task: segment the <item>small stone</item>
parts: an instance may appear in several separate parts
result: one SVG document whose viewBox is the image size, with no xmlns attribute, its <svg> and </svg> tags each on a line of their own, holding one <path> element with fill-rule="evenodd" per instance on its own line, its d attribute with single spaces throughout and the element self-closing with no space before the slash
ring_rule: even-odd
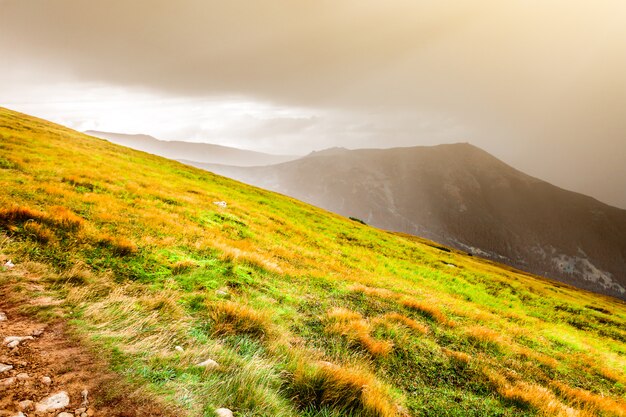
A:
<svg viewBox="0 0 626 417">
<path fill-rule="evenodd" d="M 26 417 L 21 411 L 19 412 L 18 413 L 11 416 L 12 417 Z"/>
<path fill-rule="evenodd" d="M 9 260 L 5 262 L 4 267 L 8 269 L 11 269 L 15 267 L 15 264 L 11 261 L 13 260 Z"/>
<path fill-rule="evenodd" d="M 45 385 L 50 385 L 52 382 L 51 378 L 47 376 L 42 376 L 39 381 Z"/>
<path fill-rule="evenodd" d="M 233 417 L 233 413 L 230 409 L 226 408 L 218 408 L 220 409 L 216 409 L 215 412 L 218 417 Z"/>
<path fill-rule="evenodd" d="M 95 415 L 95 410 L 91 409 L 93 408 L 88 408 L 86 412 L 87 416 L 91 417 Z"/>
<path fill-rule="evenodd" d="M 75 414 L 79 415 L 85 412 L 86 412 L 86 408 L 84 407 L 80 407 L 82 408 L 79 408 L 75 410 Z"/>
<path fill-rule="evenodd" d="M 80 414 L 80 417 L 89 417 L 87 413 L 85 412 L 84 412 Z"/>
<path fill-rule="evenodd" d="M 33 407 L 33 401 L 29 400 L 23 400 L 18 403 L 19 408 L 24 411 L 28 411 L 32 409 Z"/>
<path fill-rule="evenodd" d="M 57 417 L 74 417 L 74 415 L 70 413 L 66 412 L 62 412 L 58 414 Z"/>
<path fill-rule="evenodd" d="M 215 291 L 216 295 L 221 296 L 227 296 L 228 294 L 228 292 L 223 290 L 219 290 L 219 289 Z"/>
<path fill-rule="evenodd" d="M 18 373 L 16 376 L 17 379 L 21 381 L 23 381 L 29 379 L 29 375 L 26 373 Z"/>
<path fill-rule="evenodd" d="M 13 366 L 11 365 L 0 363 L 0 373 L 2 373 L 10 370 L 13 369 Z"/>
<path fill-rule="evenodd" d="M 16 347 L 17 346 L 22 342 L 28 340 L 33 340 L 33 336 L 6 336 L 3 343 L 10 348 Z"/>
<path fill-rule="evenodd" d="M 70 401 L 67 392 L 63 391 L 57 393 L 45 398 L 40 402 L 35 405 L 36 411 L 39 412 L 47 412 L 62 409 L 68 406 Z"/>
<path fill-rule="evenodd" d="M 0 387 L 8 387 L 12 385 L 16 382 L 16 379 L 14 377 L 10 377 L 8 378 L 7 378 L 0 380 Z"/>
<path fill-rule="evenodd" d="M 175 349 L 177 351 L 182 352 L 185 350 L 180 346 L 176 346 Z"/>
<path fill-rule="evenodd" d="M 197 364 L 197 366 L 202 367 L 204 367 L 208 369 L 213 369 L 219 366 L 219 364 L 215 361 L 211 359 L 207 359 L 207 360 Z"/>
<path fill-rule="evenodd" d="M 82 400 L 81 404 L 81 408 L 87 408 L 88 404 L 89 404 L 88 397 L 88 391 L 89 390 L 85 389 L 81 391 Z"/>
<path fill-rule="evenodd" d="M 0 312 L 0 322 L 8 320 L 7 319 L 7 317 L 5 313 L 1 311 Z"/>
<path fill-rule="evenodd" d="M 224 201 L 217 201 L 213 202 L 213 204 L 223 208 L 226 208 L 227 207 L 227 203 Z"/>
<path fill-rule="evenodd" d="M 44 332 L 46 330 L 42 328 L 40 329 L 34 330 L 31 334 L 32 336 L 37 337 L 41 336 Z"/>
</svg>

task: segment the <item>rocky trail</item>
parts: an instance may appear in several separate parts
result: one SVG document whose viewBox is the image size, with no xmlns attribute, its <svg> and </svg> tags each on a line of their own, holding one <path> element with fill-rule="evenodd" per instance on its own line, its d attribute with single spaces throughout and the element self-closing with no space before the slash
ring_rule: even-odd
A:
<svg viewBox="0 0 626 417">
<path fill-rule="evenodd" d="M 110 416 L 123 417 L 166 416 L 171 414 L 156 404 L 120 381 L 120 377 L 107 370 L 102 360 L 95 358 L 94 353 L 72 335 L 65 322 L 59 319 L 46 323 L 24 314 L 12 303 L 11 290 L 5 287 L 0 289 L 0 417 L 25 417 L 34 416 L 57 417 L 77 417 Z"/>
</svg>

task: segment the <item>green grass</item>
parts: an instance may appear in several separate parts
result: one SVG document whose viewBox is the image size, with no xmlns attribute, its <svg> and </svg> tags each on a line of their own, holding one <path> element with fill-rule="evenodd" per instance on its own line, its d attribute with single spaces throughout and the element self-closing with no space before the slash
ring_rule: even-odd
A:
<svg viewBox="0 0 626 417">
<path fill-rule="evenodd" d="M 597 295 L 450 250 L 423 239 L 385 232 L 285 197 L 168 160 L 115 145 L 36 118 L 0 108 L 0 253 L 18 264 L 16 270 L 0 272 L 0 284 L 12 286 L 16 297 L 26 297 L 25 286 L 34 284 L 63 301 L 60 306 L 37 306 L 41 315 L 62 314 L 107 357 L 113 370 L 194 416 L 212 416 L 216 407 L 230 407 L 239 416 L 533 416 L 537 415 L 626 416 L 626 306 L 619 300 Z M 196 365 L 209 357 L 220 363 L 216 369 L 202 369 Z M 227 201 L 227 209 L 216 206 L 214 201 Z"/>
</svg>

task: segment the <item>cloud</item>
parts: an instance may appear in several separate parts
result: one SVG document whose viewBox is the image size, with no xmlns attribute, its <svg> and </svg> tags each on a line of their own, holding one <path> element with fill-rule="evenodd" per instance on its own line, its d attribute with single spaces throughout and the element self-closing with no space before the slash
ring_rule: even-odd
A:
<svg viewBox="0 0 626 417">
<path fill-rule="evenodd" d="M 229 135 L 267 148 L 274 141 L 284 147 L 309 137 L 309 143 L 327 144 L 334 139 L 360 147 L 429 142 L 424 135 L 448 139 L 455 134 L 481 146 L 526 171 L 561 185 L 598 195 L 604 200 L 626 207 L 626 139 L 626 77 L 626 3 L 620 0 L 512 0 L 504 2 L 497 0 L 324 0 L 308 1 L 269 0 L 101 1 L 64 0 L 0 0 L 0 96 L 33 88 L 30 83 L 116 86 L 131 91 L 145 91 L 161 98 L 193 102 L 222 96 L 257 103 L 268 112 L 248 121 L 237 116 L 243 125 L 229 124 Z M 196 113 L 196 132 L 212 132 L 202 112 Z M 310 109 L 303 114 L 282 116 L 267 108 Z M 422 115 L 435 115 L 433 126 L 425 127 Z M 220 132 L 219 121 L 212 121 L 213 128 Z M 163 128 L 164 133 L 175 135 L 176 131 Z M 171 121 L 182 132 L 181 124 Z"/>
</svg>

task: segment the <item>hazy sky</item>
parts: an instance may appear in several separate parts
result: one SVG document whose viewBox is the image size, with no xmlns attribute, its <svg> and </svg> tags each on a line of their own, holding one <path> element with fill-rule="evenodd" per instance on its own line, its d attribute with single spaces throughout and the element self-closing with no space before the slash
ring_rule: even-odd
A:
<svg viewBox="0 0 626 417">
<path fill-rule="evenodd" d="M 230 0 L 144 1 L 122 0 L 0 0 L 0 105 L 44 117 L 76 128 L 151 134 L 160 138 L 202 141 L 279 153 L 303 153 L 332 146 L 361 147 L 391 147 L 468 141 L 479 146 L 521 170 L 566 188 L 588 194 L 626 209 L 626 2 L 622 0 Z"/>
</svg>

